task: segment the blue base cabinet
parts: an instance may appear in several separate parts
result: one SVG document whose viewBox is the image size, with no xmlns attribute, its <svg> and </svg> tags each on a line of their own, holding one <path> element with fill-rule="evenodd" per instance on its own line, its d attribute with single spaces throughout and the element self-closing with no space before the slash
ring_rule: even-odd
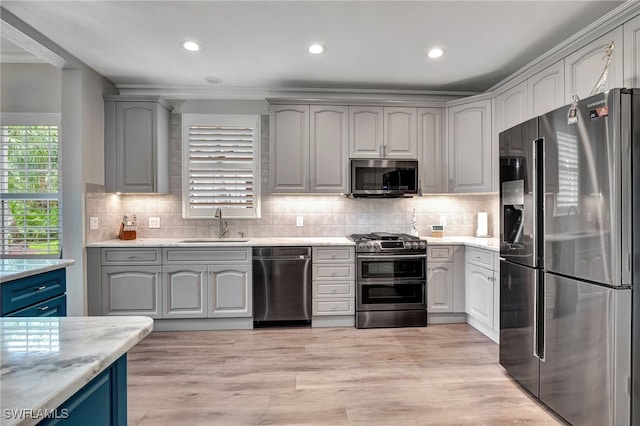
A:
<svg viewBox="0 0 640 426">
<path fill-rule="evenodd" d="M 127 426 L 127 381 L 126 358 L 125 354 L 55 410 L 51 418 L 44 419 L 37 425 L 82 426 Z"/>
<path fill-rule="evenodd" d="M 51 271 L 4 283 L 0 287 L 0 316 L 38 317 L 43 316 L 66 316 L 66 269 L 61 269 Z"/>
</svg>

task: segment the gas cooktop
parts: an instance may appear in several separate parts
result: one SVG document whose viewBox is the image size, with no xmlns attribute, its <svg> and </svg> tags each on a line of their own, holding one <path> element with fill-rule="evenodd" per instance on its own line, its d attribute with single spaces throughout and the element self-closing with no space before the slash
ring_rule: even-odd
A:
<svg viewBox="0 0 640 426">
<path fill-rule="evenodd" d="M 352 234 L 347 237 L 356 243 L 356 252 L 375 252 L 404 253 L 408 252 L 413 253 L 426 253 L 426 241 L 416 236 L 401 233 L 375 232 L 367 234 Z"/>
</svg>

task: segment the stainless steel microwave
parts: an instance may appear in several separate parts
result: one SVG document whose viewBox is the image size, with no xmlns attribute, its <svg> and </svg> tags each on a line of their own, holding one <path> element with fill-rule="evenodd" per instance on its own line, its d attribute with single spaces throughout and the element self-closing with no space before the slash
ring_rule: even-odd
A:
<svg viewBox="0 0 640 426">
<path fill-rule="evenodd" d="M 351 159 L 351 194 L 355 197 L 397 197 L 410 196 L 418 193 L 418 161 L 414 160 L 393 160 L 371 159 Z"/>
</svg>

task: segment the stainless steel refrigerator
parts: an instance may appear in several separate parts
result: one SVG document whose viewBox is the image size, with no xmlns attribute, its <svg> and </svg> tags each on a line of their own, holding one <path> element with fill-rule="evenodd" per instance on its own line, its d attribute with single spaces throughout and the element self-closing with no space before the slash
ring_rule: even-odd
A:
<svg viewBox="0 0 640 426">
<path fill-rule="evenodd" d="M 552 410 L 574 425 L 640 425 L 640 298 L 637 290 L 640 273 L 640 249 L 640 233 L 633 223 L 640 224 L 640 90 L 614 89 L 553 111 L 505 131 L 499 135 L 500 169 L 500 362 L 511 376 Z"/>
</svg>

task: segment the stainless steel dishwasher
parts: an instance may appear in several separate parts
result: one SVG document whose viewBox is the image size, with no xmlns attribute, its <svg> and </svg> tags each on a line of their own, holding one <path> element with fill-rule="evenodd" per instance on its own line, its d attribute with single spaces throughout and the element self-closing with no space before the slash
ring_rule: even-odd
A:
<svg viewBox="0 0 640 426">
<path fill-rule="evenodd" d="M 253 317 L 255 326 L 278 325 L 310 324 L 311 318 L 311 247 L 253 247 Z"/>
</svg>

